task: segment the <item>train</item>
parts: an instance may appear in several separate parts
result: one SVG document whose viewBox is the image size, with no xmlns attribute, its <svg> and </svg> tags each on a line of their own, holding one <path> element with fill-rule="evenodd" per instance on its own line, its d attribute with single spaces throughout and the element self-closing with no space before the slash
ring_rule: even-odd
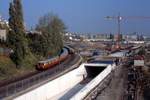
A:
<svg viewBox="0 0 150 100">
<path fill-rule="evenodd" d="M 36 68 L 38 70 L 45 70 L 53 67 L 58 64 L 62 62 L 68 58 L 69 54 L 73 54 L 74 52 L 75 51 L 71 48 L 67 46 L 65 46 L 62 50 L 61 52 L 62 53 L 56 56 L 55 57 L 40 61 L 37 63 Z"/>
</svg>

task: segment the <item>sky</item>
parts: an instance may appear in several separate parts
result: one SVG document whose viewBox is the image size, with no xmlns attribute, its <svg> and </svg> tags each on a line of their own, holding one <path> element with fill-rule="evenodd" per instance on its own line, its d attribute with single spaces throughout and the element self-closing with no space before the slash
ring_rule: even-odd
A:
<svg viewBox="0 0 150 100">
<path fill-rule="evenodd" d="M 105 16 L 117 16 L 119 12 L 121 16 L 143 16 L 150 17 L 150 0 L 22 0 L 23 7 L 24 17 L 25 22 L 28 29 L 35 26 L 38 22 L 38 19 L 45 14 L 51 12 L 58 15 L 63 21 L 67 27 L 67 31 L 73 32 L 88 33 L 117 33 L 117 22 L 114 18 L 114 20 L 107 20 L 106 21 Z M 143 34 L 147 34 L 147 36 L 150 32 L 150 19 L 123 19 L 121 22 L 121 33 L 125 34 L 129 33 L 136 32 Z M 0 15 L 1 15 L 6 19 L 10 18 L 9 17 L 8 10 L 9 6 L 9 2 L 13 1 L 11 0 L 0 0 Z"/>
</svg>

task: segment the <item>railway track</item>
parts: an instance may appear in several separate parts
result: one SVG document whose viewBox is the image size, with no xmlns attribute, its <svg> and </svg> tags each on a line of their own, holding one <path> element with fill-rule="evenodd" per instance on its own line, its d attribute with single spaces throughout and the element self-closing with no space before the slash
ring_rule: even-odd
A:
<svg viewBox="0 0 150 100">
<path fill-rule="evenodd" d="M 0 81 L 0 88 L 9 84 L 22 80 L 34 75 L 40 73 L 40 71 L 35 70 L 35 71 L 22 75 L 18 77 L 12 77 L 11 79 L 5 80 Z"/>
<path fill-rule="evenodd" d="M 14 79 L 5 81 L 4 82 L 0 82 L 0 99 L 14 95 L 15 95 L 15 94 L 28 89 L 37 84 L 39 84 L 45 80 L 50 79 L 48 78 L 54 79 L 52 78 L 56 76 L 60 73 L 64 71 L 75 64 L 75 63 L 79 61 L 80 57 L 74 54 L 68 56 L 68 60 L 67 58 L 64 62 L 62 62 L 58 65 L 57 65 L 54 67 L 50 69 L 43 71 L 38 71 L 32 72 L 28 74 L 27 74 L 24 76 L 18 77 Z M 75 68 L 71 68 L 70 70 L 74 69 Z"/>
<path fill-rule="evenodd" d="M 14 77 L 10 79 L 12 80 L 4 80 L 0 81 L 0 87 L 2 87 L 9 84 L 22 80 L 35 75 L 41 73 L 45 71 L 43 71 L 35 70 L 35 71 L 28 73 L 18 77 Z M 70 64 L 68 63 L 74 59 L 74 54 L 71 58 L 71 55 L 69 55 L 68 60 L 67 58 L 64 62 L 63 61 L 61 65 L 57 65 L 54 67 L 57 67 L 65 64 L 67 64 L 65 63 Z M 51 69 L 47 69 L 49 70 L 53 70 L 53 68 Z"/>
</svg>

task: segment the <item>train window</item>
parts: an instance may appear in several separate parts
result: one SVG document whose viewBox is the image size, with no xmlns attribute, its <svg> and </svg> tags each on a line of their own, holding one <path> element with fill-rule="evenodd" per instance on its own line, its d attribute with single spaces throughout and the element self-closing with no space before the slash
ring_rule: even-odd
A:
<svg viewBox="0 0 150 100">
<path fill-rule="evenodd" d="M 37 64 L 40 66 L 41 66 L 45 65 L 42 63 Z"/>
</svg>

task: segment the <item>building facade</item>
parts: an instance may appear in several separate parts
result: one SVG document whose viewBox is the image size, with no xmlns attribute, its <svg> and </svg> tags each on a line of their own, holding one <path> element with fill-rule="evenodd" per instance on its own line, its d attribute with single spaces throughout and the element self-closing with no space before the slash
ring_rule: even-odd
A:
<svg viewBox="0 0 150 100">
<path fill-rule="evenodd" d="M 7 37 L 7 31 L 3 29 L 0 29 L 0 40 L 6 41 Z"/>
</svg>

